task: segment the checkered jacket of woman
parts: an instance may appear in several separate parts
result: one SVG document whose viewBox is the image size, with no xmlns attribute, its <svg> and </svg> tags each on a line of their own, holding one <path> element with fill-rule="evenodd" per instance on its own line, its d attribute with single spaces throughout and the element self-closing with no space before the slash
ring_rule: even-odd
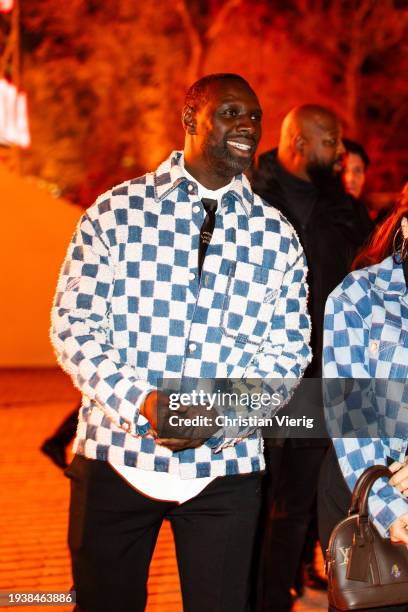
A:
<svg viewBox="0 0 408 612">
<path fill-rule="evenodd" d="M 408 292 L 401 264 L 396 264 L 391 256 L 381 263 L 352 273 L 331 293 L 326 304 L 325 319 L 323 363 L 324 377 L 332 380 L 338 377 L 355 380 L 354 388 L 360 387 L 359 396 L 349 394 L 349 399 L 343 404 L 348 412 L 347 419 L 341 414 L 342 422 L 350 424 L 349 436 L 334 439 L 334 444 L 343 474 L 351 490 L 364 469 L 373 464 L 387 464 L 387 458 L 404 463 L 408 445 L 408 388 L 406 383 L 408 375 Z M 385 537 L 388 533 L 388 529 L 398 516 L 408 512 L 408 500 L 394 488 L 387 484 L 387 479 L 378 479 L 369 498 L 369 510 L 376 526 Z M 328 418 L 329 430 L 335 431 L 337 424 Z M 353 424 L 358 423 L 351 432 Z M 364 386 L 364 379 L 369 379 Z"/>
</svg>

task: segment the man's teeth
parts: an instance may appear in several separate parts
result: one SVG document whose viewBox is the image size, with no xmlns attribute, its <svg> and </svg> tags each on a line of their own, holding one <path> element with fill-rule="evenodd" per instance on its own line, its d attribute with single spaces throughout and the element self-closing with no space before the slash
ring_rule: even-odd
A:
<svg viewBox="0 0 408 612">
<path fill-rule="evenodd" d="M 232 141 L 227 141 L 229 145 L 230 145 L 236 148 L 244 151 L 248 151 L 252 149 L 251 145 L 248 145 Z"/>
</svg>

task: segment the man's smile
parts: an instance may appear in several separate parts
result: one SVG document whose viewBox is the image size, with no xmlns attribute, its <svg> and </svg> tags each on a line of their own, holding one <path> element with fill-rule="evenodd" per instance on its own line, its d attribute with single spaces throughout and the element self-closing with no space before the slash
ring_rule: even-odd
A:
<svg viewBox="0 0 408 612">
<path fill-rule="evenodd" d="M 240 154 L 246 156 L 253 152 L 256 143 L 252 140 L 244 139 L 227 139 L 227 145 L 232 148 Z"/>
</svg>

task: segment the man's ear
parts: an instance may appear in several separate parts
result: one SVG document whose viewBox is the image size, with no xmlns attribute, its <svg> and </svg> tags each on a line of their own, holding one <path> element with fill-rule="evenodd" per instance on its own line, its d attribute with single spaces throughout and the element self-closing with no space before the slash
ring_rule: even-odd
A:
<svg viewBox="0 0 408 612">
<path fill-rule="evenodd" d="M 182 121 L 184 128 L 188 134 L 192 135 L 196 134 L 196 119 L 195 110 L 190 106 L 186 105 L 183 109 L 182 114 Z"/>
<path fill-rule="evenodd" d="M 297 152 L 303 156 L 304 153 L 305 141 L 302 135 L 298 134 L 294 137 L 293 142 L 294 148 Z"/>
</svg>

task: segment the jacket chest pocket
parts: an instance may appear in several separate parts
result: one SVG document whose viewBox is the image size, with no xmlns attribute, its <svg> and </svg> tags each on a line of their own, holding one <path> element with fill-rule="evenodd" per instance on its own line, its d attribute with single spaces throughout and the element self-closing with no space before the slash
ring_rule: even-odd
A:
<svg viewBox="0 0 408 612">
<path fill-rule="evenodd" d="M 223 302 L 221 316 L 221 329 L 223 334 L 240 344 L 253 344 L 258 345 L 264 338 L 271 322 L 277 297 L 279 293 L 283 276 L 283 272 L 254 264 L 238 262 L 231 267 L 228 278 L 225 296 Z"/>
<path fill-rule="evenodd" d="M 388 378 L 405 378 L 408 373 L 408 331 L 400 327 L 386 322 L 383 326 L 380 340 L 370 340 L 369 349 L 369 355 L 371 363 L 370 370 L 373 376 Z"/>
</svg>

